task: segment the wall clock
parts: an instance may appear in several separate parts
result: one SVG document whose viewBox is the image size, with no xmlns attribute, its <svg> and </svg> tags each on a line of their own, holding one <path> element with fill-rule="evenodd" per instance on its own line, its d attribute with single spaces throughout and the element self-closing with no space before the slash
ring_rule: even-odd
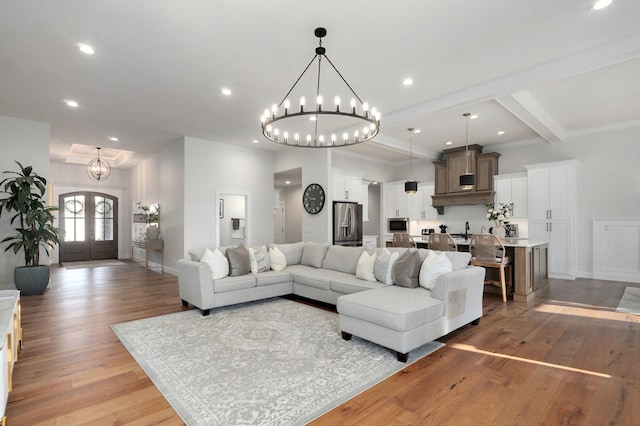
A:
<svg viewBox="0 0 640 426">
<path fill-rule="evenodd" d="M 321 185 L 316 183 L 312 183 L 305 188 L 303 195 L 303 205 L 306 211 L 311 214 L 315 214 L 319 213 L 322 209 L 324 205 L 325 201 L 325 195 L 324 190 Z"/>
</svg>

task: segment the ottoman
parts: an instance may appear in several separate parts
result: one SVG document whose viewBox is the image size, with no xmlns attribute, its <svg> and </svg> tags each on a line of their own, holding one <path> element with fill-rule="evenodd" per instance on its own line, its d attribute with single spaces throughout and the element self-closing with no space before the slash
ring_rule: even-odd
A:
<svg viewBox="0 0 640 426">
<path fill-rule="evenodd" d="M 399 361 L 406 362 L 410 351 L 446 334 L 446 325 L 443 313 L 443 302 L 431 296 L 431 292 L 421 287 L 417 288 L 407 288 L 393 285 L 376 289 L 368 290 L 341 296 L 337 299 L 337 310 L 339 314 L 339 324 L 344 340 L 350 340 L 353 335 L 391 349 L 395 351 Z"/>
</svg>

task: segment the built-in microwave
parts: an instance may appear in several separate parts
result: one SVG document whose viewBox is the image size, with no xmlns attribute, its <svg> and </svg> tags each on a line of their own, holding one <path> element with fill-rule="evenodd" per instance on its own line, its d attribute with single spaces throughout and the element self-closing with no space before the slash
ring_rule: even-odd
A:
<svg viewBox="0 0 640 426">
<path fill-rule="evenodd" d="M 388 232 L 393 233 L 408 233 L 409 229 L 409 218 L 388 218 Z"/>
</svg>

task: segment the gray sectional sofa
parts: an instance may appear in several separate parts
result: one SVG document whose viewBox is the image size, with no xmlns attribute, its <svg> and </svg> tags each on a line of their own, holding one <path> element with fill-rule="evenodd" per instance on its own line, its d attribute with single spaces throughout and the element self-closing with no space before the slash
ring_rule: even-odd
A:
<svg viewBox="0 0 640 426">
<path fill-rule="evenodd" d="M 189 252 L 190 258 L 177 261 L 179 277 L 179 294 L 185 307 L 190 304 L 202 310 L 204 316 L 217 307 L 291 294 L 337 306 L 343 338 L 349 340 L 353 335 L 395 350 L 399 360 L 406 361 L 408 352 L 469 323 L 477 323 L 482 315 L 482 298 L 485 272 L 483 268 L 469 266 L 470 254 L 460 252 L 444 252 L 452 271 L 434 275 L 430 288 L 394 285 L 390 280 L 393 273 L 399 272 L 401 262 L 383 264 L 387 258 L 406 258 L 419 258 L 409 280 L 416 286 L 423 261 L 429 256 L 433 257 L 440 253 L 422 249 L 418 250 L 401 248 L 371 249 L 338 246 L 320 243 L 301 243 L 269 245 L 273 260 L 282 253 L 286 262 L 284 269 L 259 272 L 213 279 L 211 267 L 200 261 L 205 250 L 193 250 Z M 376 253 L 377 259 L 375 276 L 361 279 L 364 262 Z M 266 252 L 265 247 L 255 247 L 256 252 Z M 231 255 L 230 260 L 233 275 L 234 259 Z M 396 276 L 398 282 L 403 278 Z"/>
</svg>

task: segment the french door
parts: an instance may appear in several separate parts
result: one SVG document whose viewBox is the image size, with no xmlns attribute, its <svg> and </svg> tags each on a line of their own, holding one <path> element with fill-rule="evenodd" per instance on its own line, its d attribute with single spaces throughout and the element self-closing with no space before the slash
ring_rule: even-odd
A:
<svg viewBox="0 0 640 426">
<path fill-rule="evenodd" d="M 117 258 L 118 248 L 118 219 L 117 215 L 118 207 L 118 198 L 107 194 L 92 192 L 74 192 L 59 195 L 59 219 L 60 227 L 64 230 L 64 234 L 60 241 L 60 262 L 109 259 Z"/>
</svg>

